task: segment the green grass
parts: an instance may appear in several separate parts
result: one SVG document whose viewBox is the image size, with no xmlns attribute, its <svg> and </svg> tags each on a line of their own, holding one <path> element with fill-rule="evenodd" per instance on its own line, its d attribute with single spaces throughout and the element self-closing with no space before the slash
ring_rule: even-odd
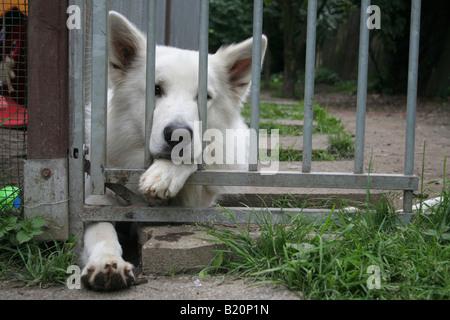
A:
<svg viewBox="0 0 450 320">
<path fill-rule="evenodd" d="M 265 123 L 263 122 L 260 123 L 260 128 L 269 129 L 280 129 L 281 125 L 273 122 L 275 120 L 285 119 L 286 120 L 304 120 L 304 105 L 301 104 L 289 106 L 285 105 L 279 105 L 271 103 L 260 103 L 260 118 L 272 120 L 272 122 Z M 332 117 L 324 108 L 317 104 L 314 104 L 313 109 L 313 120 L 318 124 L 313 129 L 313 133 L 328 134 L 336 134 L 345 131 L 345 129 L 341 123 L 341 120 Z M 242 113 L 243 117 L 249 122 L 250 118 L 250 105 L 245 103 Z M 284 135 L 291 135 L 289 131 Z M 296 127 L 294 126 L 286 126 L 289 127 Z M 300 130 L 298 134 L 302 133 Z M 292 131 L 292 128 L 288 129 Z M 279 134 L 283 135 L 285 134 L 281 133 Z"/>
<path fill-rule="evenodd" d="M 367 209 L 352 213 L 336 210 L 324 221 L 313 223 L 305 220 L 302 214 L 289 215 L 289 209 L 284 210 L 290 222 L 283 224 L 273 224 L 271 215 L 263 216 L 255 209 L 253 213 L 259 220 L 260 237 L 256 238 L 250 234 L 250 227 L 239 227 L 237 231 L 220 229 L 209 231 L 218 241 L 226 245 L 229 249 L 219 251 L 215 263 L 208 271 L 225 272 L 262 283 L 271 283 L 282 284 L 292 290 L 302 292 L 305 299 L 450 299 L 450 183 L 446 182 L 442 191 L 442 203 L 434 208 L 432 214 L 423 214 L 420 210 L 410 223 L 403 224 L 389 198 L 384 196 L 378 204 L 372 207 L 366 204 Z M 369 266 L 376 266 L 380 271 L 380 289 L 369 289 L 368 282 L 373 283 Z M 225 208 L 223 214 L 232 215 Z"/>
<path fill-rule="evenodd" d="M 279 162 L 288 162 L 303 161 L 303 151 L 294 149 L 291 147 L 287 147 L 281 146 L 279 149 Z M 340 157 L 337 155 L 330 154 L 325 150 L 312 150 L 312 161 L 333 161 L 338 159 Z"/>
<path fill-rule="evenodd" d="M 329 145 L 327 150 L 314 150 L 312 156 L 312 161 L 332 161 L 342 159 L 350 159 L 354 157 L 354 143 L 353 138 L 345 129 L 340 120 L 333 117 L 323 108 L 316 103 L 313 108 L 313 119 L 316 124 L 313 128 L 313 134 L 329 134 Z M 272 120 L 268 122 L 260 122 L 260 129 L 265 129 L 270 136 L 272 130 L 279 130 L 279 136 L 299 136 L 303 135 L 303 130 L 299 126 L 291 125 L 283 125 L 274 121 L 277 120 L 303 120 L 304 116 L 304 108 L 302 104 L 290 106 L 267 103 L 261 103 L 260 108 L 260 118 Z M 302 161 L 302 151 L 293 149 L 291 146 L 280 146 L 279 161 L 285 162 L 294 161 Z M 250 105 L 246 104 L 242 112 L 245 119 L 249 122 L 250 116 Z"/>
<path fill-rule="evenodd" d="M 303 120 L 303 106 L 299 104 L 299 105 L 288 106 L 286 105 L 279 105 L 272 103 L 264 103 L 264 102 L 260 104 L 260 119 L 269 119 L 273 120 L 278 119 Z M 250 119 L 250 104 L 246 103 L 242 111 L 242 114 L 245 119 Z"/>
<path fill-rule="evenodd" d="M 269 122 L 261 122 L 259 127 L 260 129 L 267 130 L 267 134 L 271 134 L 273 129 L 274 130 L 278 130 L 279 135 L 282 136 L 301 136 L 303 132 L 302 131 L 299 126 L 291 125 L 285 125 L 278 123 L 273 122 L 275 121 L 271 121 Z"/>
<path fill-rule="evenodd" d="M 76 243 L 76 239 L 71 239 L 65 242 L 52 241 L 42 242 L 33 240 L 34 236 L 43 234 L 42 228 L 45 224 L 44 220 L 38 217 L 30 219 L 25 219 L 19 215 L 15 215 L 11 213 L 0 213 L 0 281 L 14 280 L 25 286 L 42 285 L 50 283 L 65 283 L 67 276 L 66 271 L 68 266 L 74 264 L 74 254 L 72 250 Z"/>
<path fill-rule="evenodd" d="M 337 134 L 331 135 L 328 138 L 328 146 L 327 155 L 334 155 L 340 159 L 350 159 L 354 158 L 355 152 L 355 144 L 352 136 L 348 134 L 348 133 L 344 131 Z"/>
</svg>

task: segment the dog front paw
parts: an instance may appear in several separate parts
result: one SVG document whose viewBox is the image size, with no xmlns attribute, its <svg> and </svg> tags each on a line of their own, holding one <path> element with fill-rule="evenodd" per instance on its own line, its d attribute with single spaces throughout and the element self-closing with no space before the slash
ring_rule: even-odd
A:
<svg viewBox="0 0 450 320">
<path fill-rule="evenodd" d="M 196 170 L 196 166 L 186 165 L 176 165 L 169 161 L 165 160 L 156 160 L 153 164 L 140 178 L 139 191 L 145 195 L 150 199 L 160 199 L 165 200 L 170 198 L 174 198 L 183 187 L 189 176 Z"/>
<path fill-rule="evenodd" d="M 133 266 L 129 263 L 125 262 L 121 257 L 107 255 L 103 257 L 88 263 L 84 269 L 81 276 L 81 281 L 85 287 L 100 291 L 113 291 L 125 289 L 129 287 L 136 281 L 132 270 Z"/>
</svg>

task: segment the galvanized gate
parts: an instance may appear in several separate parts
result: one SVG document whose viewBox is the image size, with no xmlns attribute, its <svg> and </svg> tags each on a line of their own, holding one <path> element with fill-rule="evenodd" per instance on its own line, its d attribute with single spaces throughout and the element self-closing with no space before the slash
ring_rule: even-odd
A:
<svg viewBox="0 0 450 320">
<path fill-rule="evenodd" d="M 84 107 L 88 96 L 92 97 L 92 144 L 97 148 L 89 150 L 92 194 L 104 194 L 106 187 L 117 190 L 124 182 L 137 183 L 144 170 L 125 170 L 121 168 L 107 168 L 105 155 L 106 147 L 106 112 L 107 80 L 106 23 L 109 5 L 107 0 L 95 0 L 95 7 L 90 1 L 75 0 L 71 3 L 81 8 L 81 12 L 92 12 L 92 16 L 82 15 L 82 26 L 92 25 L 92 30 L 84 28 L 70 34 L 69 62 L 70 66 L 70 112 L 71 116 L 69 156 L 70 232 L 82 239 L 84 223 L 91 221 L 188 222 L 228 222 L 229 218 L 221 215 L 213 208 L 135 207 L 86 206 L 84 201 L 86 144 L 84 138 Z M 405 165 L 405 174 L 376 174 L 363 172 L 365 121 L 369 43 L 369 29 L 366 25 L 369 15 L 370 0 L 361 0 L 361 20 L 357 110 L 356 154 L 353 173 L 324 173 L 311 171 L 316 29 L 317 0 L 309 0 L 308 13 L 303 150 L 302 172 L 278 172 L 272 175 L 262 174 L 256 161 L 258 146 L 257 138 L 253 143 L 248 171 L 234 172 L 208 171 L 200 164 L 199 170 L 188 179 L 187 184 L 233 186 L 267 186 L 277 188 L 327 188 L 366 189 L 369 183 L 372 190 L 404 190 L 404 212 L 412 212 L 413 191 L 418 189 L 418 177 L 413 173 L 419 37 L 421 0 L 412 0 L 411 32 Z M 147 98 L 146 131 L 147 143 L 150 136 L 154 98 L 155 46 L 157 42 L 156 25 L 158 0 L 149 0 L 147 6 L 147 30 L 148 42 L 147 65 Z M 259 124 L 259 106 L 261 62 L 261 45 L 263 0 L 254 0 L 254 23 L 253 74 L 251 92 L 251 128 L 257 131 Z M 199 0 L 200 27 L 199 40 L 200 47 L 199 98 L 202 120 L 206 122 L 208 38 L 208 22 L 209 0 Z M 86 95 L 86 57 L 92 57 L 91 83 L 90 94 Z M 248 209 L 240 208 L 233 211 L 237 221 L 249 222 Z M 93 37 L 92 48 L 84 48 L 87 37 Z M 318 214 L 324 211 L 304 210 L 307 214 Z M 151 159 L 147 149 L 145 162 L 149 166 Z M 273 209 L 272 213 L 277 214 L 280 209 Z"/>
</svg>

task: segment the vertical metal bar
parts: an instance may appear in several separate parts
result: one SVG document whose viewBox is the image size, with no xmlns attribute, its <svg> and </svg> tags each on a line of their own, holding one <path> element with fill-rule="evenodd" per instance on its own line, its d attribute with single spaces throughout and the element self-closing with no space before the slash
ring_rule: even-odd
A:
<svg viewBox="0 0 450 320">
<path fill-rule="evenodd" d="M 315 66 L 316 44 L 316 31 L 317 9 L 317 0 L 309 0 L 308 3 L 307 30 L 306 64 L 305 67 L 305 90 L 304 113 L 304 124 L 303 147 L 303 160 L 302 169 L 303 173 L 311 173 L 312 147 L 313 114 L 314 80 L 315 82 Z"/>
<path fill-rule="evenodd" d="M 84 115 L 85 109 L 83 94 L 84 84 L 84 52 L 85 14 L 80 16 L 82 29 L 69 31 L 69 122 L 69 136 L 71 141 L 69 143 L 69 197 L 69 234 L 78 237 L 76 252 L 77 256 L 81 255 L 84 227 L 80 217 L 85 195 L 84 190 L 84 163 L 83 146 L 85 142 L 85 119 Z M 81 10 L 81 12 L 85 12 L 85 0 L 72 0 L 70 4 L 77 5 Z"/>
<path fill-rule="evenodd" d="M 200 9 L 200 13 L 199 58 L 199 84 L 198 95 L 199 113 L 199 117 L 202 123 L 202 138 L 207 128 L 207 101 L 208 94 L 207 90 L 208 82 L 208 53 L 209 19 L 209 0 L 201 0 Z M 205 170 L 205 163 L 202 155 L 202 162 L 199 166 L 199 170 Z M 202 139 L 202 154 L 206 147 L 206 142 Z"/>
<path fill-rule="evenodd" d="M 154 109 L 155 107 L 155 69 L 156 47 L 156 0 L 149 0 L 147 14 L 148 14 L 147 37 L 147 60 L 146 65 L 147 69 L 146 74 L 146 99 L 145 132 L 145 168 L 149 168 L 153 160 L 150 154 L 150 139 L 152 130 Z"/>
<path fill-rule="evenodd" d="M 370 0 L 361 0 L 360 29 L 359 59 L 358 76 L 357 110 L 356 128 L 354 173 L 359 174 L 363 173 L 364 157 L 365 131 L 366 105 L 367 99 L 367 82 L 368 72 L 369 50 L 369 41 L 370 31 L 367 25 L 367 20 L 370 16 L 367 12 L 371 2 Z"/>
<path fill-rule="evenodd" d="M 421 8 L 421 0 L 412 0 L 411 13 L 410 41 L 409 56 L 408 86 L 407 101 L 407 120 L 406 135 L 405 158 L 405 175 L 414 175 L 414 162 L 415 136 L 416 116 L 417 90 L 418 76 L 419 54 L 420 32 Z M 412 206 L 413 196 L 412 191 L 404 191 L 404 212 L 412 212 Z"/>
<path fill-rule="evenodd" d="M 108 71 L 107 20 L 108 12 L 108 0 L 96 0 L 93 9 L 93 39 L 92 84 L 91 139 L 91 146 L 95 146 L 95 152 L 91 152 L 91 193 L 95 195 L 105 195 L 105 188 L 106 150 L 106 138 L 107 124 L 106 120 L 107 112 L 107 97 L 108 81 L 107 77 Z"/>
<path fill-rule="evenodd" d="M 261 75 L 262 53 L 262 39 L 263 17 L 263 0 L 255 0 L 254 3 L 253 32 L 253 42 L 252 65 L 251 99 L 251 111 L 250 130 L 256 134 L 251 134 L 250 138 L 249 171 L 256 171 L 258 170 L 259 130 L 260 97 Z"/>
<path fill-rule="evenodd" d="M 171 27 L 172 7 L 172 0 L 166 0 L 165 15 L 165 34 L 164 43 L 166 46 L 170 46 L 171 44 Z"/>
</svg>

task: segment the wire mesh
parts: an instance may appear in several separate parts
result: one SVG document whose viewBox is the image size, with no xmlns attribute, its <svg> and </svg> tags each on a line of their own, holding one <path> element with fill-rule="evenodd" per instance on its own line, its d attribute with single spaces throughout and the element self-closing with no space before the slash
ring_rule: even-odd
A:
<svg viewBox="0 0 450 320">
<path fill-rule="evenodd" d="M 11 0 L 9 1 L 0 1 L 0 128 L 0 211 L 7 211 L 14 207 L 18 208 L 20 204 L 17 200 L 20 196 L 23 185 L 23 170 L 27 152 L 27 51 L 28 0 Z"/>
</svg>

